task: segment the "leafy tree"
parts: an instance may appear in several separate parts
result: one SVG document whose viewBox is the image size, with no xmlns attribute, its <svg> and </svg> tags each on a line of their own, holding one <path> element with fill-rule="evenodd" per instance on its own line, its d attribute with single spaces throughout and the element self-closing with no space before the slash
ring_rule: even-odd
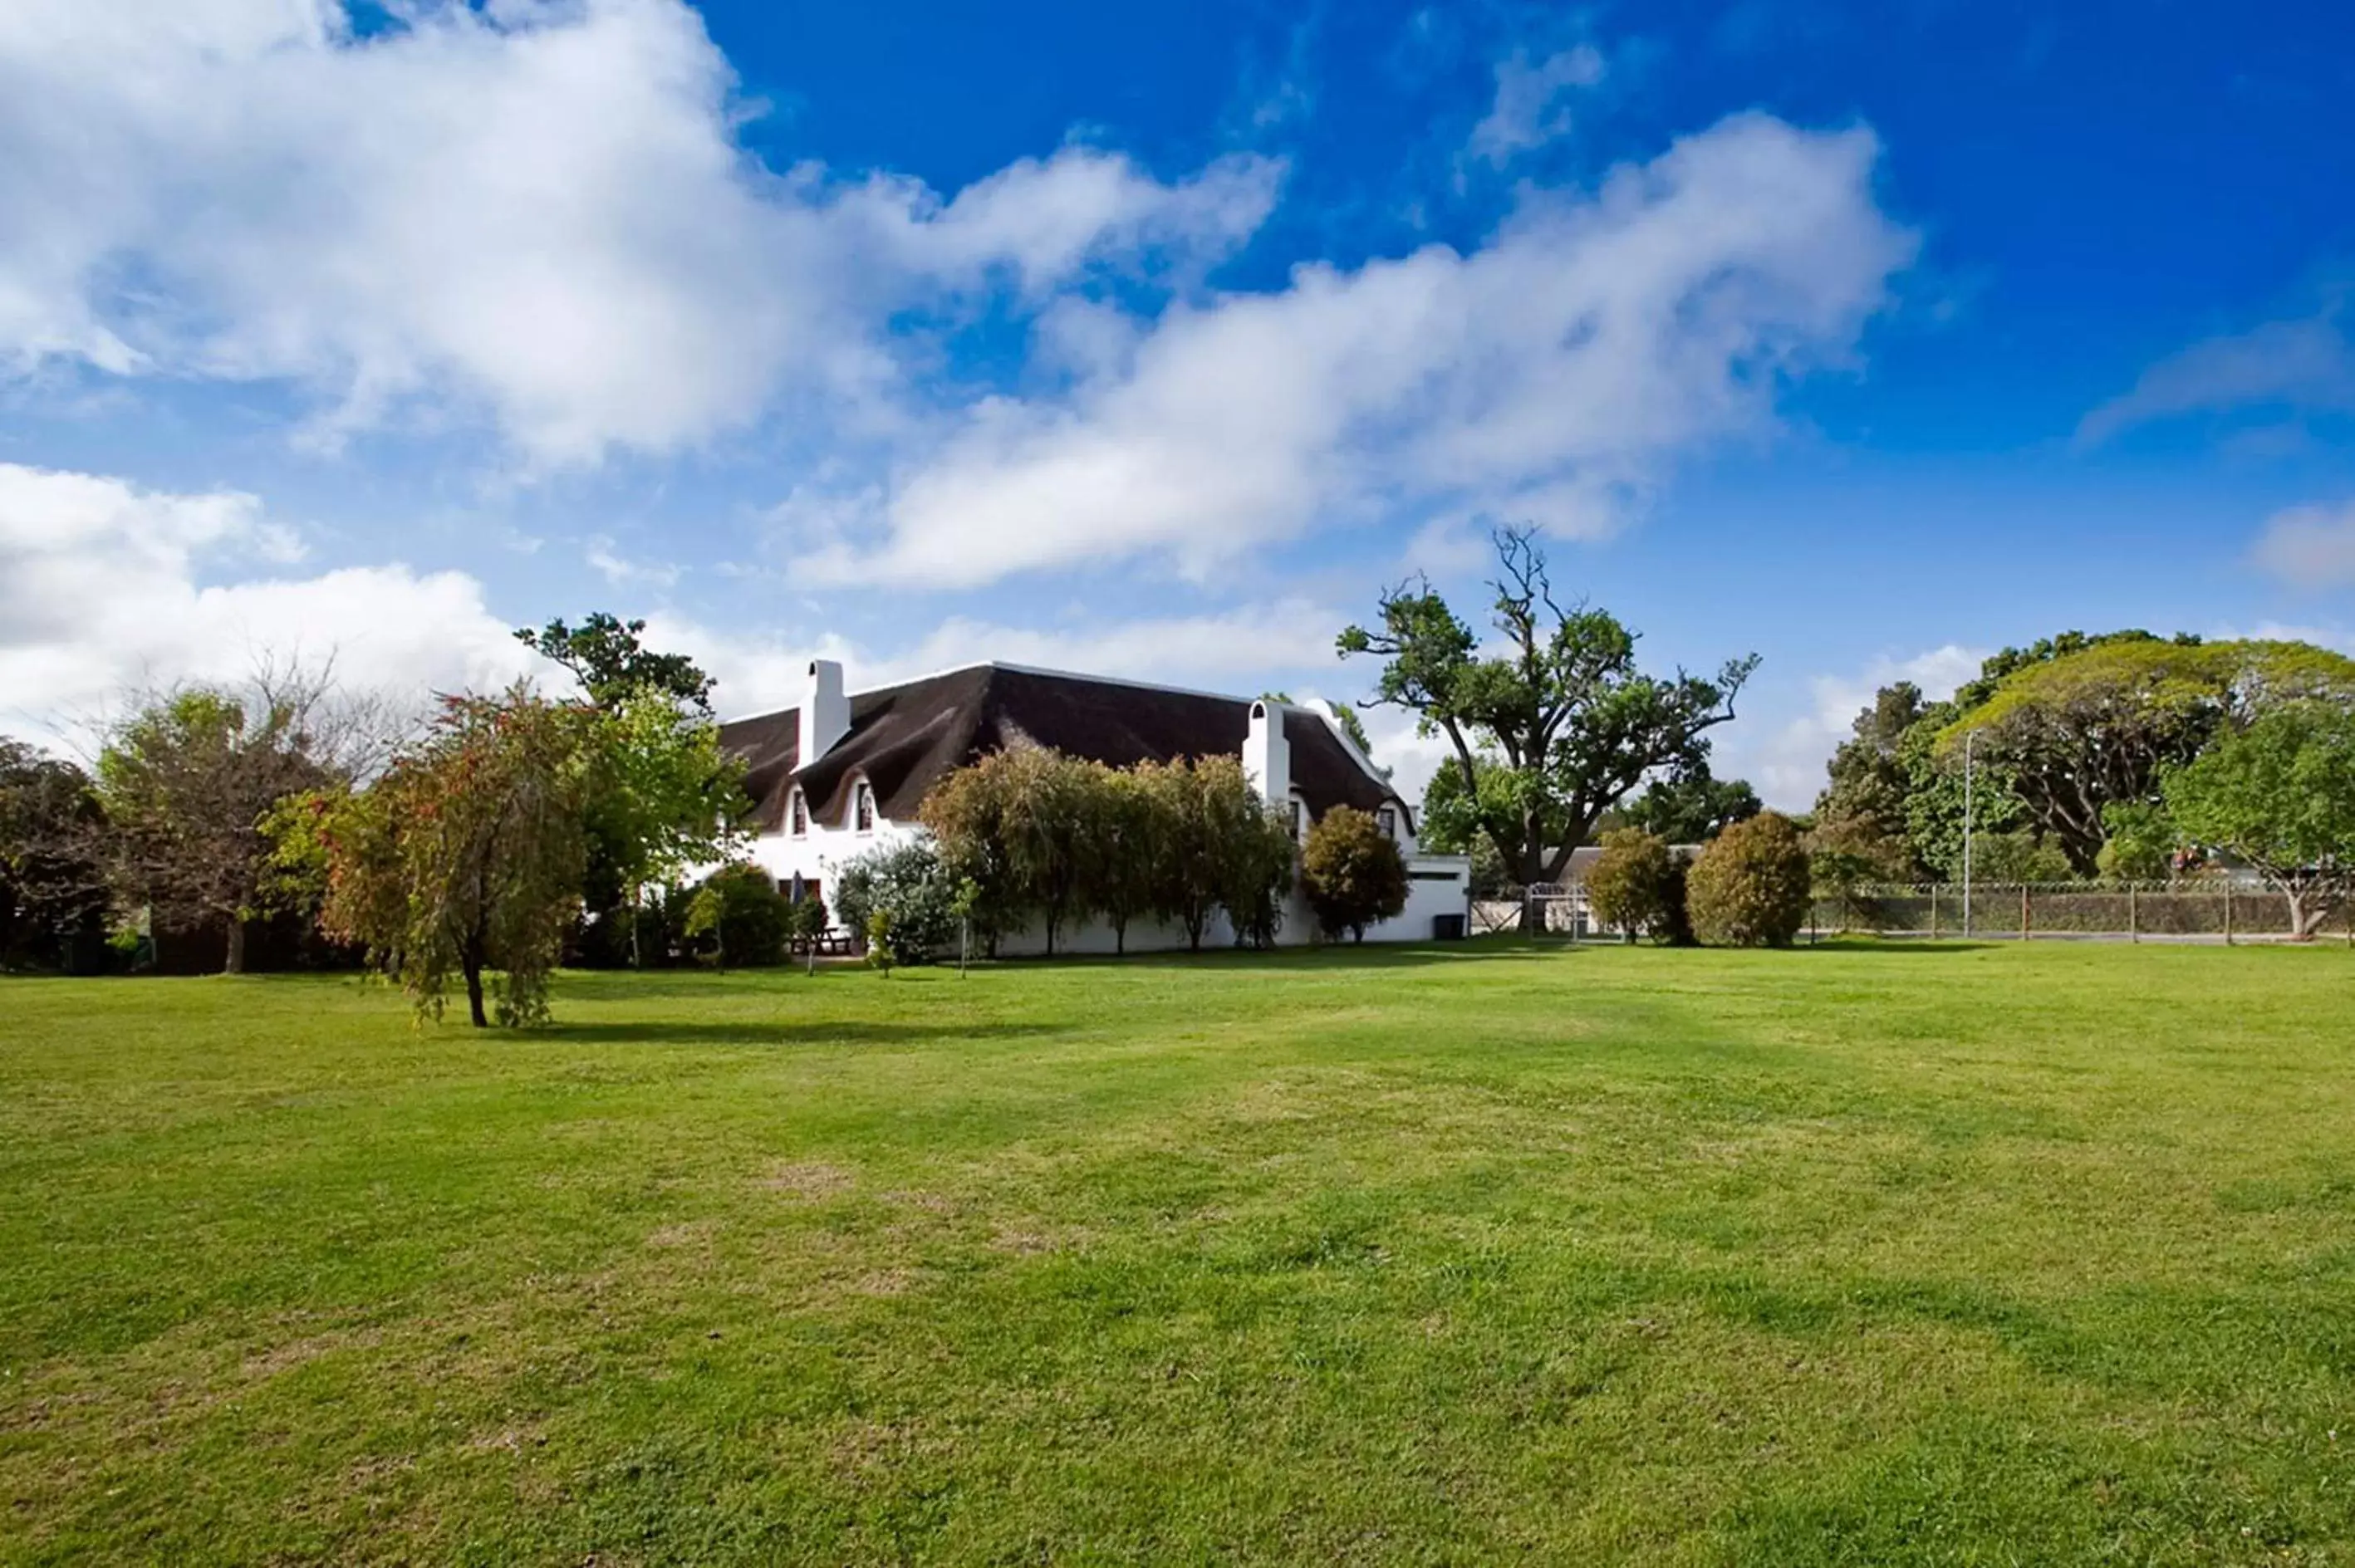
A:
<svg viewBox="0 0 2355 1568">
<path fill-rule="evenodd" d="M 2196 760 L 2169 776 L 2164 796 L 2174 821 L 2188 838 L 2241 858 L 2283 893 L 2289 906 L 2291 935 L 2303 939 L 2319 928 L 2335 906 L 2348 896 L 2355 878 L 2355 715 L 2343 705 L 2302 701 L 2274 709 L 2221 740 Z"/>
<path fill-rule="evenodd" d="M 1720 780 L 1712 777 L 1705 760 L 1655 781 L 1622 809 L 1627 825 L 1675 843 L 1692 844 L 1705 842 L 1733 823 L 1756 816 L 1764 808 L 1753 788 L 1745 779 Z"/>
<path fill-rule="evenodd" d="M 1020 884 L 1008 850 L 1005 810 L 1013 779 L 999 752 L 946 774 L 928 793 L 919 808 L 919 819 L 931 833 L 946 876 L 954 883 L 973 885 L 963 918 L 986 951 L 994 955 L 1002 934 L 1021 929 L 1027 920 L 1027 891 Z"/>
<path fill-rule="evenodd" d="M 1923 721 L 1928 709 L 1916 684 L 1901 681 L 1881 688 L 1854 722 L 1851 736 L 1836 749 L 1828 764 L 1828 783 L 1815 803 L 1816 826 L 1809 837 L 1819 879 L 1848 891 L 1865 881 L 1913 882 L 1934 874 L 1920 859 L 1910 833 L 1909 803 L 1916 780 L 1905 747 L 1907 735 Z"/>
<path fill-rule="evenodd" d="M 1528 533 L 1507 531 L 1496 536 L 1501 573 L 1494 583 L 1493 625 L 1505 645 L 1501 654 L 1482 656 L 1478 636 L 1423 579 L 1384 593 L 1377 628 L 1348 627 L 1337 641 L 1342 655 L 1372 655 L 1384 660 L 1374 700 L 1414 711 L 1424 732 L 1446 736 L 1465 809 L 1511 874 L 1523 884 L 1559 881 L 1574 848 L 1587 840 L 1601 815 L 1656 770 L 1696 768 L 1707 756 L 1706 731 L 1733 717 L 1732 701 L 1756 665 L 1755 656 L 1730 660 L 1714 677 L 1646 675 L 1636 667 L 1635 635 L 1607 612 L 1581 606 L 1566 610 L 1553 599 L 1543 556 Z"/>
<path fill-rule="evenodd" d="M 1345 931 L 1362 943 L 1366 927 L 1403 913 L 1409 892 L 1407 868 L 1397 845 L 1371 814 L 1345 805 L 1331 809 L 1312 826 L 1300 853 L 1301 880 L 1309 903 L 1327 938 L 1337 938 Z"/>
<path fill-rule="evenodd" d="M 2308 645 L 2280 642 L 2168 642 L 2134 633 L 2104 640 L 2062 656 L 2025 665 L 1998 678 L 1987 696 L 1938 736 L 1938 756 L 1950 769 L 1958 764 L 1966 736 L 1977 736 L 1977 757 L 2003 774 L 2040 836 L 2059 847 L 2078 874 L 2094 875 L 2107 832 L 2104 813 L 2111 805 L 2155 802 L 2163 773 L 2193 758 L 2221 729 L 2284 702 L 2319 697 L 2355 701 L 2355 662 Z"/>
<path fill-rule="evenodd" d="M 1094 806 L 1092 815 L 1098 852 L 1090 860 L 1090 881 L 1084 895 L 1087 904 L 1103 914 L 1114 931 L 1116 952 L 1124 953 L 1126 930 L 1135 918 L 1149 915 L 1156 908 L 1156 870 L 1163 861 L 1163 824 L 1155 809 L 1155 799 L 1145 779 L 1136 770 L 1098 768 L 1093 776 Z"/>
<path fill-rule="evenodd" d="M 1686 869 L 1665 837 L 1636 828 L 1623 828 L 1604 834 L 1601 853 L 1584 879 L 1590 911 L 1600 923 L 1619 928 L 1631 945 L 1644 935 L 1666 943 L 1690 937 L 1685 916 Z"/>
<path fill-rule="evenodd" d="M 922 840 L 876 847 L 847 863 L 837 876 L 835 893 L 836 916 L 853 930 L 868 933 L 871 945 L 876 915 L 882 915 L 891 962 L 912 965 L 927 963 L 954 944 L 958 937 L 957 881 L 950 876 L 933 845 Z"/>
<path fill-rule="evenodd" d="M 2112 803 L 2104 812 L 2107 839 L 2096 861 L 2102 877 L 2122 881 L 2159 881 L 2173 874 L 2177 832 L 2163 805 L 2138 803 Z"/>
<path fill-rule="evenodd" d="M 594 704 L 610 711 L 644 694 L 655 693 L 708 719 L 712 716 L 709 697 L 715 682 L 685 655 L 648 651 L 640 639 L 646 623 L 639 619 L 623 623 L 608 612 L 591 612 L 577 629 L 559 617 L 536 632 L 527 627 L 515 630 L 517 640 L 570 672 Z"/>
<path fill-rule="evenodd" d="M 103 820 L 90 778 L 72 763 L 43 754 L 17 741 L 0 737 L 0 967 L 20 962 L 44 967 L 73 967 L 76 947 L 91 943 L 102 931 L 109 901 L 106 867 L 101 857 Z"/>
<path fill-rule="evenodd" d="M 1281 832 L 1285 842 L 1283 875 L 1290 875 L 1291 842 L 1275 811 L 1260 801 L 1236 758 L 1224 756 L 1141 764 L 1135 769 L 1156 819 L 1154 910 L 1184 928 L 1191 949 L 1199 950 L 1210 918 L 1221 907 L 1228 909 L 1239 934 L 1272 937 L 1269 887 L 1277 883 L 1273 840 Z"/>
<path fill-rule="evenodd" d="M 1065 924 L 1087 916 L 1087 895 L 1100 879 L 1096 870 L 1103 849 L 1099 841 L 1097 776 L 1095 766 L 1049 748 L 1022 747 L 986 759 L 1002 779 L 1000 829 L 1007 864 L 1021 902 L 1038 916 L 1043 929 L 1046 954 L 1052 956 Z"/>
<path fill-rule="evenodd" d="M 497 697 L 449 696 L 424 739 L 401 750 L 381 780 L 358 792 L 319 791 L 282 807 L 273 823 L 281 862 L 316 867 L 325 884 L 322 924 L 340 939 L 358 943 L 409 991 L 421 1014 L 440 1015 L 451 976 L 463 976 L 472 1024 L 486 1027 L 485 988 L 493 971 L 504 971 L 496 994 L 497 1021 L 511 1027 L 546 1021 L 548 980 L 578 905 L 587 846 L 587 808 L 605 781 L 598 714 L 583 705 L 543 700 L 520 683 Z"/>
<path fill-rule="evenodd" d="M 713 681 L 687 656 L 648 650 L 640 638 L 645 623 L 596 611 L 576 629 L 559 618 L 538 631 L 518 629 L 516 638 L 569 671 L 604 717 L 610 766 L 606 788 L 590 806 L 582 902 L 602 928 L 621 929 L 630 936 L 629 962 L 644 961 L 636 939 L 640 922 L 620 911 L 636 908 L 646 887 L 672 883 L 692 868 L 725 859 L 740 847 L 739 824 L 748 806 L 741 789 L 743 764 L 721 751 L 709 702 Z M 602 943 L 586 956 L 612 963 L 623 958 Z"/>
<path fill-rule="evenodd" d="M 1806 919 L 1812 895 L 1809 860 L 1798 831 L 1788 818 L 1770 810 L 1728 829 L 1705 849 L 1688 873 L 1688 908 L 1694 931 L 1700 940 L 1717 946 L 1789 946 Z"/>
<path fill-rule="evenodd" d="M 1294 839 L 1289 812 L 1284 808 L 1263 802 L 1252 791 L 1224 850 L 1220 901 L 1227 914 L 1237 945 L 1267 949 L 1275 945 L 1282 925 L 1286 897 L 1297 882 L 1300 846 Z"/>
<path fill-rule="evenodd" d="M 2041 839 L 2031 831 L 2018 830 L 1976 835 L 1972 848 L 1971 871 L 1974 881 L 1984 884 L 2039 884 L 2069 882 L 2077 874 L 2067 854 L 2058 845 Z"/>
<path fill-rule="evenodd" d="M 263 817 L 286 798 L 349 781 L 350 769 L 342 764 L 325 676 L 265 671 L 247 692 L 197 686 L 150 700 L 108 736 L 97 768 L 97 792 L 109 827 L 104 841 L 114 884 L 126 903 L 145 905 L 167 925 L 224 924 L 227 933 L 226 973 L 243 971 L 247 923 L 261 912 L 276 885 Z"/>
</svg>

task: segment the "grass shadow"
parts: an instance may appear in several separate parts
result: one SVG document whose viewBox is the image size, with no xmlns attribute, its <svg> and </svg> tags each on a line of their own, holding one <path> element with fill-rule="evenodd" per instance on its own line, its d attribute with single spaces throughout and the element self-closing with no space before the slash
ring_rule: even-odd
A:
<svg viewBox="0 0 2355 1568">
<path fill-rule="evenodd" d="M 900 1045 L 932 1041 L 1003 1039 L 1050 1035 L 1067 1032 L 1057 1025 L 1029 1022 L 904 1022 L 849 1020 L 773 1022 L 749 1020 L 736 1022 L 650 1022 L 628 1023 L 557 1022 L 531 1033 L 534 1039 L 592 1044 L 709 1044 L 756 1046 L 826 1045 Z"/>
</svg>

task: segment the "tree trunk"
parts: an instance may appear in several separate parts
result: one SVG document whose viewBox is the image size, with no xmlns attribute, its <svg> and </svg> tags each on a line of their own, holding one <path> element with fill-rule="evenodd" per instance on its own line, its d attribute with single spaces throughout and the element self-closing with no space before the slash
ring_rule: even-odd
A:
<svg viewBox="0 0 2355 1568">
<path fill-rule="evenodd" d="M 242 975 L 246 968 L 246 923 L 240 914 L 231 913 L 227 928 L 226 954 L 223 973 L 230 975 Z"/>
<path fill-rule="evenodd" d="M 482 960 L 478 953 L 470 950 L 464 958 L 462 964 L 467 991 L 471 1023 L 475 1028 L 488 1028 L 488 1022 L 485 1006 Z"/>
</svg>

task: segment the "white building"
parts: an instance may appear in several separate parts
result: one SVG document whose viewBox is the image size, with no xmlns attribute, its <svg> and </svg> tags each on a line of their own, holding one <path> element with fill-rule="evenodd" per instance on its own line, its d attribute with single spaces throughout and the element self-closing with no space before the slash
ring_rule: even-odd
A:
<svg viewBox="0 0 2355 1568">
<path fill-rule="evenodd" d="M 721 745 L 746 762 L 758 832 L 751 855 L 790 895 L 813 887 L 829 901 L 843 865 L 878 847 L 922 836 L 916 811 L 925 795 L 946 773 L 996 751 L 1036 745 L 1119 767 L 1185 757 L 1237 756 L 1263 799 L 1290 804 L 1297 837 L 1329 809 L 1344 804 L 1371 812 L 1397 840 L 1410 870 L 1410 896 L 1403 915 L 1367 930 L 1369 942 L 1431 938 L 1442 921 L 1462 922 L 1468 911 L 1469 858 L 1420 853 L 1411 809 L 1322 707 L 1234 697 L 992 662 L 864 693 L 847 693 L 840 664 L 822 660 L 810 665 L 808 689 L 799 706 L 723 725 Z M 1183 930 L 1135 922 L 1127 934 L 1131 950 L 1185 946 Z M 1111 929 L 1096 923 L 1061 934 L 1060 950 L 1112 951 Z M 1314 916 L 1295 894 L 1281 927 L 1282 942 L 1305 943 L 1317 934 Z M 1033 931 L 1001 942 L 1003 952 L 1041 948 L 1044 935 Z M 1205 936 L 1205 947 L 1229 945 L 1232 934 L 1220 924 Z"/>
</svg>

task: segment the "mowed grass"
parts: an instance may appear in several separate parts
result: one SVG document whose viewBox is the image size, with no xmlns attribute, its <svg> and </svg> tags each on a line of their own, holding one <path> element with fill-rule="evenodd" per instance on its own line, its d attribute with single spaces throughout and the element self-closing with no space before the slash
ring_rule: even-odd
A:
<svg viewBox="0 0 2355 1568">
<path fill-rule="evenodd" d="M 413 1028 L 395 994 L 345 979 L 0 982 L 0 1560 L 15 1562 L 938 1562 L 2339 1563 L 2355 1561 L 2355 954 L 2068 946 L 1705 953 L 1468 945 L 1444 948 L 872 973 L 565 976 L 544 1033 Z"/>
</svg>

